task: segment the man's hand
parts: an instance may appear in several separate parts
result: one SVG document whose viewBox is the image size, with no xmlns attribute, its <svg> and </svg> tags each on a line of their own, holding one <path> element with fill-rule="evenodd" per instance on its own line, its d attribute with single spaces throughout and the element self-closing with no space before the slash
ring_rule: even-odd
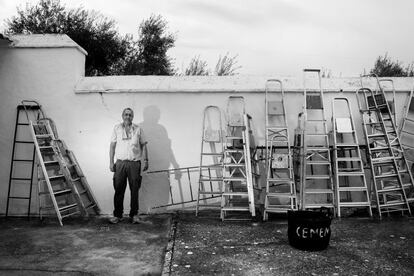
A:
<svg viewBox="0 0 414 276">
<path fill-rule="evenodd" d="M 110 163 L 110 166 L 109 167 L 111 172 L 115 172 L 115 164 L 114 163 Z"/>
<path fill-rule="evenodd" d="M 147 171 L 148 169 L 148 160 L 144 160 L 143 163 L 143 171 Z"/>
</svg>

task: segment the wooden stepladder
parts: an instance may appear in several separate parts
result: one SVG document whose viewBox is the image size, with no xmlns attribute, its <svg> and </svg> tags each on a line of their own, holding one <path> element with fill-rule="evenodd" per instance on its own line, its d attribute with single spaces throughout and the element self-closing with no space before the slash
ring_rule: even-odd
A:
<svg viewBox="0 0 414 276">
<path fill-rule="evenodd" d="M 368 88 L 362 88 L 357 91 L 358 101 L 362 119 L 367 148 L 367 155 L 371 168 L 371 174 L 376 203 L 380 219 L 384 213 L 397 212 L 407 212 L 411 215 L 411 210 L 408 202 L 414 199 L 407 197 L 407 192 L 413 188 L 413 179 L 406 160 L 394 122 L 394 117 L 390 109 L 383 91 L 378 81 L 379 90 L 375 92 Z"/>
<path fill-rule="evenodd" d="M 352 114 L 351 107 L 347 98 L 335 97 L 332 102 L 332 136 L 333 148 L 334 176 L 335 184 L 337 216 L 341 218 L 341 208 L 351 208 L 364 207 L 368 209 L 368 213 L 372 218 L 372 212 L 370 200 L 370 195 L 367 186 L 364 169 L 364 165 L 361 157 L 361 153 L 358 142 L 358 139 Z"/>
<path fill-rule="evenodd" d="M 199 182 L 196 212 L 198 216 L 200 207 L 221 208 L 220 200 L 223 190 L 223 155 L 224 145 L 221 110 L 216 106 L 207 106 L 204 110 L 203 115 L 200 162 L 199 171 Z"/>
<path fill-rule="evenodd" d="M 301 185 L 300 189 L 301 193 L 301 200 L 300 204 L 301 209 L 308 209 L 325 207 L 334 209 L 334 196 L 332 176 L 332 172 L 328 133 L 327 128 L 327 122 L 324 109 L 323 92 L 321 81 L 321 73 L 319 69 L 304 69 L 304 99 L 305 105 L 303 111 L 303 137 L 302 141 L 303 149 L 300 164 Z M 317 83 L 318 88 L 307 89 L 307 74 L 317 74 Z"/>
<path fill-rule="evenodd" d="M 240 217 L 228 217 L 229 213 L 236 214 L 249 213 L 251 217 L 256 217 L 256 199 L 258 188 L 257 179 L 259 175 L 257 172 L 257 162 L 255 159 L 255 147 L 251 127 L 251 117 L 245 113 L 244 98 L 236 96 L 231 96 L 228 101 L 227 110 L 227 132 L 224 145 L 223 178 L 224 190 L 222 194 L 221 209 L 221 219 L 240 219 Z"/>
<path fill-rule="evenodd" d="M 57 139 L 52 120 L 45 117 L 42 110 L 40 117 L 35 120 L 29 120 L 29 129 L 34 143 L 38 164 L 39 214 L 41 218 L 49 210 L 55 210 L 60 225 L 63 225 L 62 219 L 66 217 L 79 214 L 85 216 L 89 215 L 89 210 L 93 211 L 95 214 L 99 214 L 99 207 L 81 170 L 72 152 L 67 149 L 63 141 Z M 25 105 L 24 100 L 21 104 Z"/>
<path fill-rule="evenodd" d="M 285 95 L 282 82 L 276 79 L 271 79 L 266 82 L 265 93 L 265 114 L 266 112 L 265 123 L 266 165 L 266 193 L 265 198 L 263 219 L 266 221 L 268 218 L 268 213 L 287 213 L 287 210 L 297 210 L 297 201 L 296 188 L 293 169 L 293 154 L 290 142 L 289 129 L 286 115 L 285 100 Z M 275 90 L 275 85 L 277 85 L 278 90 Z"/>
</svg>

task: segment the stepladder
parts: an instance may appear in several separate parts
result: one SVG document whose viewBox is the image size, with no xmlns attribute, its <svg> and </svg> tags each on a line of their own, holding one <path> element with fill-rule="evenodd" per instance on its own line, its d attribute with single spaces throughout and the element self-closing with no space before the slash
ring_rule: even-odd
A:
<svg viewBox="0 0 414 276">
<path fill-rule="evenodd" d="M 256 151 L 252 128 L 251 117 L 245 113 L 244 98 L 237 96 L 231 96 L 228 101 L 227 110 L 227 123 L 224 147 L 223 172 L 223 191 L 221 201 L 221 220 L 242 219 L 250 219 L 256 216 L 256 204 L 260 193 L 257 180 L 259 176 L 258 169 L 258 163 L 256 159 Z"/>
<path fill-rule="evenodd" d="M 335 97 L 332 101 L 332 135 L 334 180 L 336 196 L 335 197 L 335 203 L 337 211 L 337 216 L 341 217 L 343 208 L 347 208 L 350 211 L 357 211 L 362 208 L 366 209 L 369 216 L 372 217 L 371 202 L 366 180 L 364 167 L 357 134 L 352 114 L 351 106 L 347 97 Z"/>
<path fill-rule="evenodd" d="M 304 69 L 304 103 L 302 121 L 303 119 L 302 141 L 301 143 L 303 147 L 300 160 L 300 196 L 300 209 L 307 209 L 320 208 L 322 207 L 329 208 L 334 210 L 334 196 L 332 170 L 331 158 L 330 154 L 329 135 L 327 129 L 327 123 L 324 106 L 324 98 L 322 86 L 321 73 L 319 69 Z M 307 79 L 311 74 L 317 76 L 317 78 Z M 314 84 L 307 88 L 309 80 Z"/>
<path fill-rule="evenodd" d="M 413 100 L 414 94 L 414 87 L 409 93 L 405 102 L 403 110 L 403 114 L 401 120 L 400 127 L 398 131 L 400 138 L 402 147 L 404 151 L 408 166 L 411 172 L 414 173 L 414 98 Z"/>
<path fill-rule="evenodd" d="M 285 99 L 285 95 L 282 82 L 276 79 L 271 79 L 266 81 L 265 92 L 265 138 L 266 152 L 265 156 L 266 160 L 265 164 L 266 170 L 266 192 L 264 202 L 264 207 L 263 218 L 266 222 L 269 213 L 287 213 L 287 210 L 297 210 L 297 201 L 296 188 L 293 169 L 293 150 L 290 143 L 289 128 L 286 114 Z"/>
<path fill-rule="evenodd" d="M 367 159 L 371 168 L 372 189 L 374 193 L 373 198 L 376 203 L 380 220 L 384 214 L 389 214 L 393 212 L 398 212 L 411 214 L 409 202 L 414 200 L 408 196 L 413 186 L 413 180 L 400 141 L 394 121 L 394 117 L 391 111 L 384 93 L 379 85 L 379 91 L 374 91 L 368 88 L 362 88 L 357 91 L 358 102 L 362 118 L 367 150 Z"/>
<path fill-rule="evenodd" d="M 203 116 L 201 139 L 201 148 L 199 172 L 199 180 L 196 213 L 197 216 L 201 208 L 221 208 L 221 201 L 220 201 L 223 190 L 223 179 L 224 141 L 222 123 L 222 114 L 219 107 L 210 105 L 204 109 Z"/>
<path fill-rule="evenodd" d="M 73 153 L 68 149 L 63 141 L 58 139 L 56 129 L 52 120 L 44 116 L 43 110 L 41 116 L 35 120 L 29 120 L 29 128 L 35 148 L 37 160 L 38 170 L 39 214 L 41 218 L 45 215 L 50 215 L 50 211 L 54 211 L 58 219 L 60 225 L 63 225 L 63 219 L 70 216 L 79 215 L 86 216 L 90 214 L 99 214 L 99 207 L 97 202 L 93 195 L 84 175 Z"/>
</svg>

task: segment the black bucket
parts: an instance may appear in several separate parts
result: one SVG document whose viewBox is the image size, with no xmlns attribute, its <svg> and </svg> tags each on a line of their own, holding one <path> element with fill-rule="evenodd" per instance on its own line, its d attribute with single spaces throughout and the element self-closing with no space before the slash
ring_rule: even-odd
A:
<svg viewBox="0 0 414 276">
<path fill-rule="evenodd" d="M 329 244 L 331 233 L 330 224 L 331 226 L 332 215 L 329 209 L 322 209 L 315 211 L 310 211 L 302 210 L 296 211 L 288 210 L 288 237 L 290 245 L 298 249 L 304 250 L 315 251 L 323 250 L 327 248 Z"/>
</svg>

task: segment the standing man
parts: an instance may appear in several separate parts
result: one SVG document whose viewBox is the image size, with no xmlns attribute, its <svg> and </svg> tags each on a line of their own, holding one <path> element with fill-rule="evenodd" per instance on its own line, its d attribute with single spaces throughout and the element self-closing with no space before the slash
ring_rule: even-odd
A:
<svg viewBox="0 0 414 276">
<path fill-rule="evenodd" d="M 147 143 L 142 129 L 137 125 L 132 123 L 134 115 L 132 108 L 125 108 L 122 113 L 123 123 L 115 125 L 111 139 L 109 155 L 110 159 L 110 171 L 114 172 L 113 183 L 115 191 L 114 200 L 114 209 L 113 216 L 109 221 L 114 224 L 118 223 L 121 219 L 123 215 L 123 210 L 124 196 L 128 178 L 128 182 L 131 194 L 130 212 L 129 216 L 134 224 L 140 222 L 138 215 L 139 204 L 138 199 L 139 193 L 139 189 L 141 185 L 141 159 L 143 163 L 143 171 L 148 170 L 148 154 L 146 145 Z M 114 158 L 116 161 L 114 164 Z"/>
</svg>

